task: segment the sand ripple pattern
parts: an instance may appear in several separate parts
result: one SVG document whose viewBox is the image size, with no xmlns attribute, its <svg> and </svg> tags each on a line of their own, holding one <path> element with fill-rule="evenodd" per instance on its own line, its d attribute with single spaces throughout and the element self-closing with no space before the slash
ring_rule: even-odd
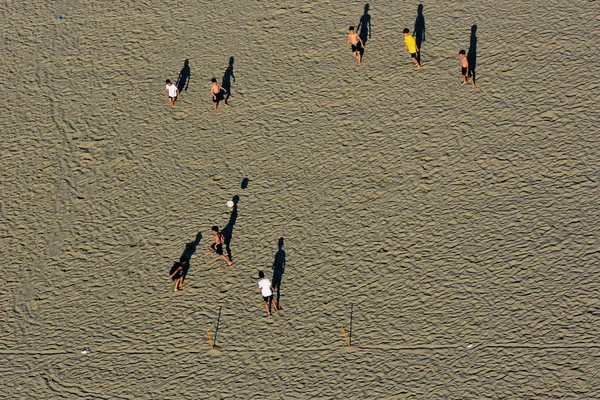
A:
<svg viewBox="0 0 600 400">
<path fill-rule="evenodd" d="M 293 399 L 600 399 L 600 252 L 598 4 L 591 1 L 470 1 L 424 4 L 427 38 L 422 47 L 423 69 L 416 73 L 403 49 L 400 29 L 414 26 L 418 3 L 384 0 L 370 3 L 373 29 L 360 69 L 344 47 L 347 26 L 358 23 L 365 2 L 304 1 L 60 1 L 6 2 L 0 10 L 4 35 L 0 65 L 4 72 L 1 130 L 0 263 L 6 282 L 0 288 L 0 398 L 74 399 L 268 398 Z M 261 268 L 270 276 L 279 238 L 284 237 L 287 265 L 281 287 L 282 313 L 267 319 L 253 278 Z M 240 196 L 231 241 L 234 266 L 204 255 L 213 223 L 224 227 L 230 218 L 225 201 Z M 231 106 L 213 114 L 208 91 L 210 77 L 222 78 L 231 56 L 235 58 Z M 477 91 L 461 86 L 457 50 L 468 49 L 472 24 L 477 24 Z M 173 294 L 167 271 L 200 231 L 204 234 L 193 257 L 184 292 Z M 176 79 L 185 59 L 189 59 L 192 80 L 173 112 L 164 101 L 164 78 Z M 208 352 L 205 328 L 214 329 L 219 307 L 223 307 L 216 352 Z M 350 304 L 354 304 L 353 349 L 345 348 L 340 325 L 349 325 Z M 250 178 L 247 190 L 239 186 L 244 177 Z"/>
</svg>

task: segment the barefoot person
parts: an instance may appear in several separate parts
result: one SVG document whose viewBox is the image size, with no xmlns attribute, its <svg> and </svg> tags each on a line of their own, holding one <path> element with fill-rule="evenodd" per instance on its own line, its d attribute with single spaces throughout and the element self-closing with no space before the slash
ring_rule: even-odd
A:
<svg viewBox="0 0 600 400">
<path fill-rule="evenodd" d="M 174 108 L 175 100 L 180 98 L 180 94 L 178 88 L 174 85 L 172 83 L 168 78 L 166 81 L 166 95 L 172 107 L 173 108 Z"/>
<path fill-rule="evenodd" d="M 181 262 L 175 262 L 170 271 L 170 279 L 175 282 L 174 289 L 173 291 L 176 292 L 181 289 L 182 289 L 183 283 L 183 266 Z"/>
<path fill-rule="evenodd" d="M 217 82 L 216 78 L 212 78 L 211 81 L 212 82 L 211 89 L 211 93 L 214 105 L 214 109 L 216 112 L 218 105 L 219 101 L 224 101 L 224 103 L 227 107 L 227 100 L 224 96 L 225 93 L 227 93 L 225 89 L 220 85 Z"/>
<path fill-rule="evenodd" d="M 224 255 L 223 248 L 223 243 L 225 239 L 223 234 L 219 230 L 218 226 L 212 226 L 212 231 L 215 236 L 215 243 L 212 244 L 206 254 L 210 254 L 214 250 L 222 259 L 226 261 L 228 265 L 232 265 L 232 263 L 228 257 Z"/>
<path fill-rule="evenodd" d="M 417 45 L 414 37 L 410 35 L 410 32 L 408 28 L 406 28 L 403 30 L 405 45 L 405 51 L 408 51 L 410 53 L 412 61 L 413 61 L 418 71 L 421 66 L 418 60 L 419 49 Z"/>
<path fill-rule="evenodd" d="M 463 85 L 467 84 L 470 73 L 468 59 L 467 59 L 465 50 L 459 50 L 459 55 L 461 62 L 462 84 Z M 473 89 L 474 87 L 475 89 L 475 83 L 473 79 L 471 79 Z"/>
<path fill-rule="evenodd" d="M 359 64 L 361 64 L 361 52 L 364 47 L 364 43 L 360 37 L 355 31 L 353 26 L 349 26 L 349 31 L 347 45 L 347 49 L 351 49 L 355 58 L 356 58 Z"/>
<path fill-rule="evenodd" d="M 273 297 L 273 288 L 269 280 L 265 276 L 263 271 L 259 271 L 259 276 L 260 280 L 258 283 L 259 290 L 260 290 L 263 297 L 264 302 L 266 310 L 268 315 L 271 315 L 271 305 L 274 307 L 275 311 L 278 311 L 277 305 Z"/>
</svg>

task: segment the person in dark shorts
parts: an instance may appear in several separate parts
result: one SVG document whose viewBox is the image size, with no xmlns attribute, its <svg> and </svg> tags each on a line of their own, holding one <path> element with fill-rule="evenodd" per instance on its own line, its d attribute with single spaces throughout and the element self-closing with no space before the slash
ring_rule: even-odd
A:
<svg viewBox="0 0 600 400">
<path fill-rule="evenodd" d="M 359 65 L 361 63 L 361 54 L 364 47 L 364 43 L 360 37 L 355 31 L 353 26 L 349 26 L 349 31 L 347 45 L 347 49 L 351 48 L 354 56 L 357 60 Z"/>
<path fill-rule="evenodd" d="M 412 61 L 413 61 L 417 69 L 420 69 L 421 66 L 419 62 L 419 49 L 413 36 L 411 36 L 408 27 L 403 30 L 405 45 L 405 51 L 408 51 L 410 53 Z"/>
<path fill-rule="evenodd" d="M 459 51 L 459 55 L 461 62 L 461 67 L 462 81 L 461 85 L 463 85 L 467 84 L 470 73 L 468 59 L 466 56 L 466 54 L 465 50 L 461 50 Z M 475 83 L 473 79 L 471 79 L 473 89 L 474 87 L 475 89 Z"/>
<path fill-rule="evenodd" d="M 274 307 L 275 311 L 278 311 L 277 305 L 274 299 L 273 294 L 273 288 L 269 280 L 265 276 L 263 271 L 259 271 L 259 276 L 260 280 L 258 283 L 259 289 L 263 297 L 264 302 L 266 310 L 268 315 L 271 315 L 271 305 Z"/>
<path fill-rule="evenodd" d="M 172 83 L 168 78 L 166 81 L 166 95 L 173 109 L 174 107 L 175 101 L 179 99 L 180 98 L 180 94 L 178 88 L 174 85 Z"/>
<path fill-rule="evenodd" d="M 180 262 L 175 262 L 170 271 L 170 279 L 175 282 L 174 289 L 173 291 L 175 292 L 181 289 L 182 289 L 184 275 L 183 277 L 183 266 L 182 262 L 178 261 Z"/>
<path fill-rule="evenodd" d="M 214 110 L 216 111 L 219 103 L 220 101 L 224 101 L 224 103 L 227 107 L 227 100 L 224 96 L 227 92 L 222 86 L 218 84 L 216 78 L 212 78 L 211 81 L 212 83 L 211 88 L 211 92 L 214 105 Z"/>
<path fill-rule="evenodd" d="M 232 265 L 232 263 L 228 257 L 224 254 L 223 249 L 223 243 L 225 239 L 223 234 L 219 230 L 218 226 L 213 226 L 211 229 L 215 237 L 215 241 L 210 247 L 206 254 L 210 254 L 214 250 L 220 257 L 226 261 L 228 265 Z"/>
</svg>

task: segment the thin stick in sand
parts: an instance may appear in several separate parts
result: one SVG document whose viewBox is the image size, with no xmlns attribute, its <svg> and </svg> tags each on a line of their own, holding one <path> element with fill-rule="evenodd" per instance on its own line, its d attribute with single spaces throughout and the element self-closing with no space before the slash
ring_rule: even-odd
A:
<svg viewBox="0 0 600 400">
<path fill-rule="evenodd" d="M 343 335 L 348 346 L 349 347 L 351 347 L 351 345 L 347 335 L 343 326 L 341 327 L 343 334 Z"/>
<path fill-rule="evenodd" d="M 217 337 L 219 328 L 221 314 L 222 308 L 222 306 L 220 306 L 218 318 L 216 326 L 216 332 L 215 330 L 214 340 L 213 344 L 216 345 L 217 341 Z M 213 348 L 214 350 L 214 347 Z"/>
<path fill-rule="evenodd" d="M 352 337 L 353 319 L 353 304 L 351 304 L 351 308 L 350 323 L 349 341 L 349 345 L 351 345 Z"/>
<path fill-rule="evenodd" d="M 214 345 L 211 339 L 209 329 L 207 328 L 206 330 L 209 343 L 209 346 L 210 344 L 212 350 L 214 350 Z"/>
</svg>

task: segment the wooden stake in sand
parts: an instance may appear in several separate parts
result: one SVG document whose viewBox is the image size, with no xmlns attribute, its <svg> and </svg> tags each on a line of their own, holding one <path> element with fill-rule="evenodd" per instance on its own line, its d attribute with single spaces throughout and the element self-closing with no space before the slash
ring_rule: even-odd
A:
<svg viewBox="0 0 600 400">
<path fill-rule="evenodd" d="M 219 312 L 218 318 L 216 326 L 216 329 L 214 337 L 214 341 L 213 343 L 215 347 L 217 342 L 217 337 L 218 333 L 220 320 L 222 308 L 222 306 L 221 305 Z"/>
<path fill-rule="evenodd" d="M 352 340 L 352 336 L 353 318 L 353 304 L 351 304 L 350 328 L 349 337 L 349 345 L 351 345 Z"/>
<path fill-rule="evenodd" d="M 208 339 L 210 345 L 212 350 L 214 350 L 214 346 L 210 336 L 210 333 L 208 327 L 206 330 Z"/>
<path fill-rule="evenodd" d="M 349 347 L 351 346 L 350 342 L 343 326 L 341 328 L 346 342 Z"/>
</svg>

